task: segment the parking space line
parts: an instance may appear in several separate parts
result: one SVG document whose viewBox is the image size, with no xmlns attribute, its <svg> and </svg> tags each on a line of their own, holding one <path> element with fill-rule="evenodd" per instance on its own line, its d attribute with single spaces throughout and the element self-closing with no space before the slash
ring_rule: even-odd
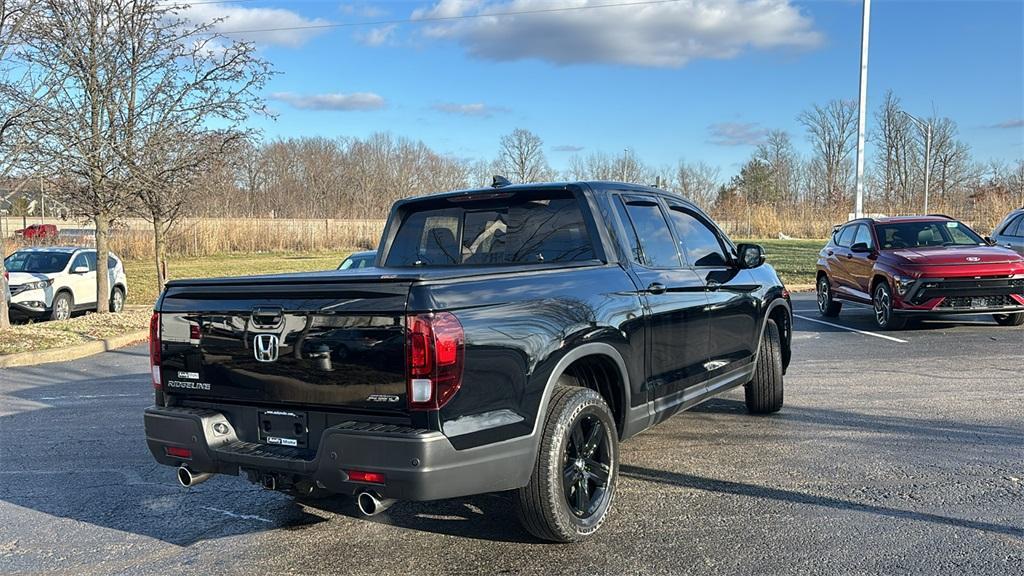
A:
<svg viewBox="0 0 1024 576">
<path fill-rule="evenodd" d="M 900 343 L 908 343 L 908 341 L 890 336 L 857 329 L 816 319 L 796 314 L 793 314 L 794 317 L 809 321 L 845 330 L 863 335 L 875 337 Z"/>
</svg>

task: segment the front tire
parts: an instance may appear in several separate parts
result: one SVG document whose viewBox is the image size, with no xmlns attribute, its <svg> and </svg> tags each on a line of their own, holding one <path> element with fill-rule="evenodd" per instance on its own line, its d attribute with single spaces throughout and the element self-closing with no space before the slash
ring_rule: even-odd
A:
<svg viewBox="0 0 1024 576">
<path fill-rule="evenodd" d="M 878 282 L 874 290 L 873 297 L 873 306 L 876 324 L 879 329 L 884 330 L 898 330 L 903 329 L 906 325 L 907 319 L 894 313 L 892 293 L 890 288 L 887 282 L 883 280 Z"/>
<path fill-rule="evenodd" d="M 749 414 L 767 414 L 779 411 L 783 407 L 784 397 L 783 366 L 780 331 L 775 321 L 771 319 L 767 321 L 758 356 L 753 379 L 745 385 L 745 401 Z"/>
<path fill-rule="evenodd" d="M 1017 312 L 1019 313 L 999 314 L 994 314 L 993 317 L 998 324 L 1002 326 L 1019 326 L 1024 325 L 1024 312 Z"/>
<path fill-rule="evenodd" d="M 73 304 L 71 296 L 66 292 L 60 292 L 55 296 L 51 306 L 50 319 L 58 321 L 68 320 L 71 316 Z"/>
<path fill-rule="evenodd" d="M 614 498 L 618 471 L 618 439 L 614 420 L 607 404 L 597 392 L 586 388 L 570 386 L 560 382 L 552 394 L 547 411 L 536 463 L 527 486 L 517 491 L 517 511 L 523 527 L 534 536 L 543 540 L 566 543 L 582 540 L 594 534 L 606 520 Z"/>
<path fill-rule="evenodd" d="M 817 287 L 817 299 L 820 314 L 825 317 L 837 317 L 842 309 L 842 303 L 834 300 L 832 295 L 829 278 L 823 274 L 818 280 Z"/>
</svg>

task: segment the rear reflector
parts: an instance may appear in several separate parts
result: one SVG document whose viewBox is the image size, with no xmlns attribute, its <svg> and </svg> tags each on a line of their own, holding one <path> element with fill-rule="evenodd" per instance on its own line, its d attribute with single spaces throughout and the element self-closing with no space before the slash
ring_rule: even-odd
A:
<svg viewBox="0 0 1024 576">
<path fill-rule="evenodd" d="M 380 484 L 385 484 L 385 475 L 381 473 L 352 470 L 346 471 L 349 478 L 349 481 L 358 482 Z"/>
<path fill-rule="evenodd" d="M 192 453 L 190 449 L 186 448 L 170 446 L 165 446 L 165 455 L 172 457 L 186 459 L 191 459 Z"/>
</svg>

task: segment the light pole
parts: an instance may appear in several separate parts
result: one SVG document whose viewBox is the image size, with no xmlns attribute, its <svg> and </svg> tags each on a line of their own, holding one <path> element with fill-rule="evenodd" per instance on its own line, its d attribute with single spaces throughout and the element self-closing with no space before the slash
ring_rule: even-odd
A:
<svg viewBox="0 0 1024 576">
<path fill-rule="evenodd" d="M 860 71 L 858 134 L 856 165 L 856 177 L 855 218 L 863 218 L 863 190 L 865 133 L 867 93 L 868 51 L 870 16 L 870 0 L 863 0 L 862 37 Z"/>
<path fill-rule="evenodd" d="M 908 112 L 901 110 L 901 112 L 914 122 L 921 131 L 925 133 L 926 137 L 925 159 L 924 198 L 924 213 L 927 214 L 929 210 L 930 175 L 931 161 L 931 156 L 930 152 L 932 136 L 932 126 L 931 122 L 925 122 L 914 116 Z"/>
</svg>

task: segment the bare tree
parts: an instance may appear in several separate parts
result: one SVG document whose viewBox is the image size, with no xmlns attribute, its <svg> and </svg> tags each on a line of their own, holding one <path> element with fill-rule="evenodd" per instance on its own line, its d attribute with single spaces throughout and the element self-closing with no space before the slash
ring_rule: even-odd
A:
<svg viewBox="0 0 1024 576">
<path fill-rule="evenodd" d="M 766 199 L 775 202 L 792 202 L 796 200 L 797 180 L 799 169 L 799 160 L 790 140 L 788 133 L 781 130 L 772 130 L 767 133 L 764 141 L 757 146 L 753 157 L 766 165 L 770 173 L 770 180 Z"/>
<path fill-rule="evenodd" d="M 699 206 L 708 209 L 713 205 L 720 187 L 720 170 L 703 162 L 691 163 L 680 161 L 677 168 L 676 179 L 676 191 Z"/>
<path fill-rule="evenodd" d="M 40 92 L 29 87 L 39 85 L 33 71 L 13 53 L 19 42 L 36 0 L 0 0 L 0 181 L 6 180 L 20 165 L 31 144 L 31 139 L 26 137 L 25 125 L 30 122 L 34 106 L 21 100 L 17 95 L 24 91 Z M 6 255 L 6 233 L 0 230 L 0 331 L 10 327 L 8 304 L 4 295 L 8 289 L 4 259 Z"/>
<path fill-rule="evenodd" d="M 833 100 L 824 106 L 816 105 L 800 114 L 797 119 L 805 128 L 814 153 L 810 161 L 810 174 L 818 190 L 816 195 L 819 202 L 835 210 L 847 206 L 847 200 L 852 184 L 852 164 L 850 159 L 856 145 L 857 121 L 857 102 L 846 100 Z"/>
<path fill-rule="evenodd" d="M 254 44 L 228 39 L 211 31 L 216 22 L 193 23 L 181 17 L 183 7 L 158 0 L 127 0 L 115 2 L 113 15 L 122 33 L 118 38 L 117 67 L 123 86 L 117 88 L 115 101 L 120 103 L 118 134 L 113 146 L 127 170 L 128 185 L 134 197 L 135 211 L 151 222 L 154 234 L 154 256 L 158 285 L 161 289 L 166 281 L 163 238 L 194 190 L 193 182 L 212 160 L 246 135 L 239 132 L 241 123 L 252 113 L 265 113 L 260 93 L 271 73 L 269 64 L 257 56 Z"/>
<path fill-rule="evenodd" d="M 519 183 L 539 182 L 551 179 L 551 171 L 543 151 L 543 142 L 539 136 L 525 129 L 517 128 L 511 133 L 502 137 L 500 143 L 500 152 L 495 164 L 497 170 L 514 182 Z"/>
<path fill-rule="evenodd" d="M 872 132 L 872 139 L 878 152 L 874 162 L 874 166 L 881 190 L 876 190 L 888 211 L 908 206 L 913 202 L 913 193 L 912 173 L 917 153 L 913 127 L 909 118 L 901 108 L 899 99 L 890 89 L 875 114 L 875 124 L 877 128 Z"/>
<path fill-rule="evenodd" d="M 37 102 L 33 136 L 38 146 L 37 162 L 65 184 L 61 199 L 74 213 L 94 219 L 98 268 L 96 276 L 98 311 L 105 312 L 110 289 L 106 265 L 109 252 L 108 243 L 111 222 L 126 213 L 130 199 L 126 166 L 118 152 L 119 141 L 125 137 L 123 112 L 129 109 L 133 95 L 123 59 L 127 48 L 121 39 L 131 37 L 129 23 L 116 16 L 130 0 L 84 0 L 73 2 L 58 0 L 40 0 L 27 21 L 28 32 L 23 43 L 23 57 L 30 66 L 61 79 L 60 89 L 42 102 L 30 90 L 19 93 L 20 103 Z"/>
</svg>

